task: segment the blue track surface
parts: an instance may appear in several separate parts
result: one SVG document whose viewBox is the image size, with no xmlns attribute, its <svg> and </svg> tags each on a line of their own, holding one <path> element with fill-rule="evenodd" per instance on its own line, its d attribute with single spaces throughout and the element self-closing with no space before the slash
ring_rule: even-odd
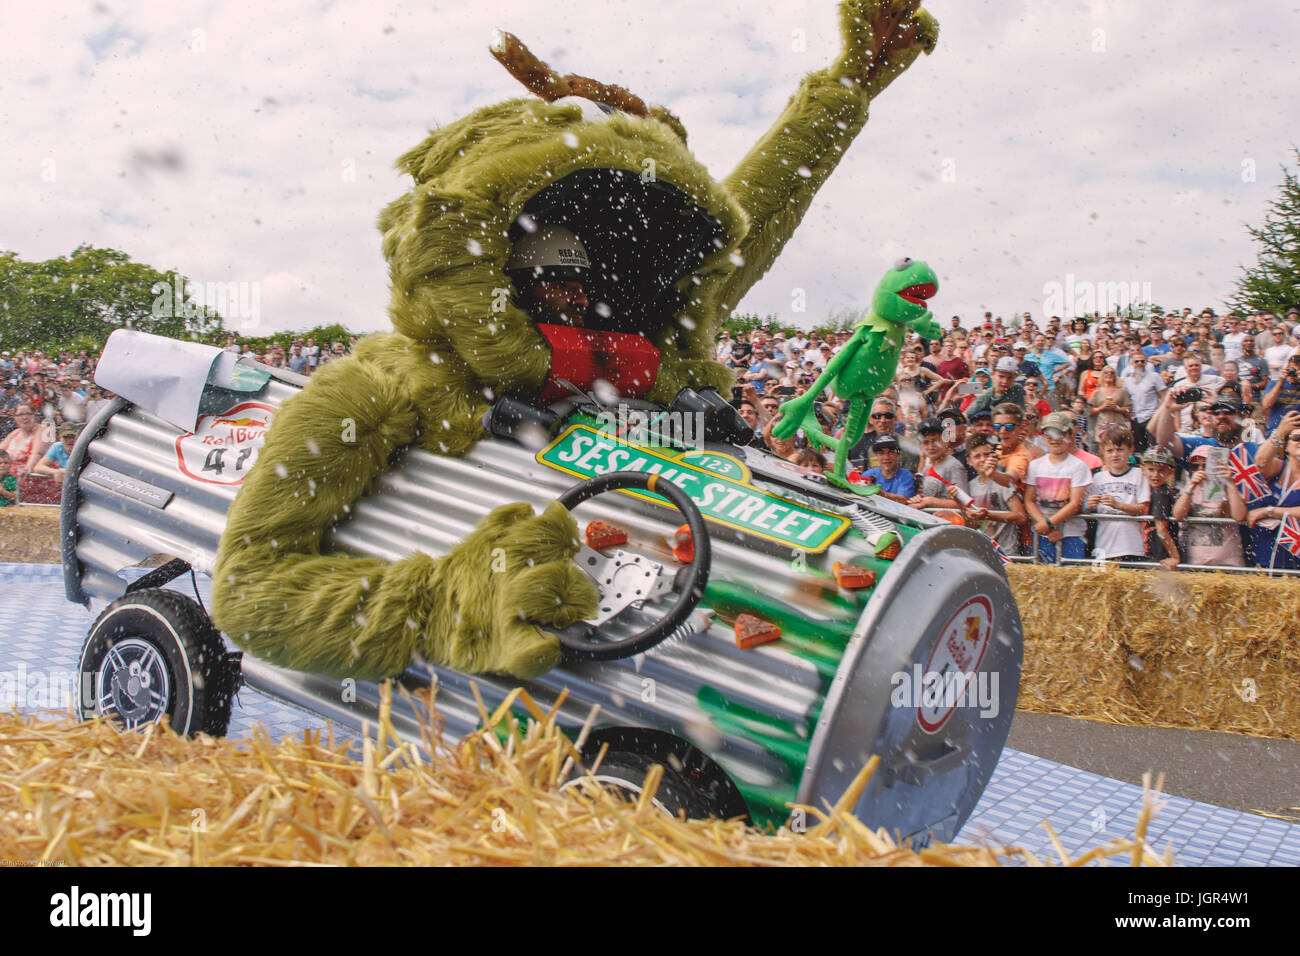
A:
<svg viewBox="0 0 1300 956">
<path fill-rule="evenodd" d="M 1077 855 L 1110 839 L 1133 835 L 1142 803 L 1142 790 L 1138 787 L 1007 748 L 977 808 L 957 842 L 1020 846 L 1043 858 L 1057 859 L 1043 822 L 1048 820 L 1067 852 Z M 22 709 L 63 708 L 63 702 L 49 700 L 50 674 L 72 672 L 76 668 L 83 639 L 94 619 L 90 612 L 64 599 L 61 569 L 56 565 L 0 564 L 0 694 L 10 694 L 25 679 L 27 690 Z M 1177 797 L 1165 797 L 1166 804 L 1149 827 L 1148 840 L 1158 851 L 1171 848 L 1179 864 L 1199 866 L 1300 865 L 1300 826 Z M 245 688 L 238 698 L 229 729 L 230 737 L 247 737 L 260 722 L 276 740 L 325 726 L 321 719 L 286 706 Z M 173 583 L 177 590 L 191 593 L 188 576 Z M 0 701 L 7 708 L 13 699 Z"/>
</svg>

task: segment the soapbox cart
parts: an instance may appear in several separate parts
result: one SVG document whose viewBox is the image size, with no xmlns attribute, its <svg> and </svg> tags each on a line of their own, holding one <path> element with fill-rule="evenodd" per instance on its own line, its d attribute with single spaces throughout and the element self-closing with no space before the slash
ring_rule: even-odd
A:
<svg viewBox="0 0 1300 956">
<path fill-rule="evenodd" d="M 793 802 L 821 807 L 837 800 L 873 754 L 882 761 L 853 810 L 860 819 L 920 844 L 954 837 L 976 804 L 1005 745 L 1017 698 L 1023 648 L 1020 618 L 999 553 L 983 534 L 883 499 L 838 492 L 820 477 L 759 450 L 688 433 L 693 415 L 711 436 L 732 434 L 719 395 L 687 390 L 668 411 L 637 402 L 614 411 L 578 397 L 541 412 L 501 401 L 487 423 L 492 434 L 460 459 L 410 451 L 329 535 L 333 550 L 395 559 L 418 548 L 436 557 L 461 541 L 488 511 L 503 503 L 565 501 L 590 537 L 575 559 L 602 591 L 598 618 L 564 633 L 565 663 L 524 687 L 542 708 L 566 690 L 559 725 L 577 740 L 585 728 L 583 754 L 608 746 L 596 776 L 634 792 L 652 764 L 665 767 L 657 798 L 667 810 L 782 824 Z M 132 727 L 167 716 L 176 732 L 223 734 L 240 683 L 356 731 L 379 716 L 380 688 L 286 670 L 232 650 L 203 608 L 200 583 L 212 572 L 225 515 L 278 407 L 306 382 L 285 371 L 245 366 L 266 381 L 251 393 L 204 384 L 196 421 L 187 429 L 163 420 L 148 397 L 119 396 L 84 429 L 69 463 L 62 504 L 63 559 L 67 598 L 102 610 L 82 648 L 83 716 L 105 715 Z M 492 676 L 471 676 L 418 662 L 394 679 L 410 690 L 434 687 L 445 738 L 452 741 L 480 727 L 476 688 L 491 711 L 520 681 Z M 394 694 L 392 720 L 398 733 L 417 743 L 428 716 L 420 694 Z M 666 441 L 656 427 L 676 422 Z"/>
</svg>

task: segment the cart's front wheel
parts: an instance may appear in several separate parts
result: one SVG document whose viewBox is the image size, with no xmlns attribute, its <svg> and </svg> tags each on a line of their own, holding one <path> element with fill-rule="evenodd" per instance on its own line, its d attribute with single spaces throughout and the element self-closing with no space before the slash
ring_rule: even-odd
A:
<svg viewBox="0 0 1300 956">
<path fill-rule="evenodd" d="M 655 765 L 662 767 L 662 775 L 651 802 L 669 816 L 696 819 L 716 818 L 749 820 L 748 807 L 739 790 L 722 768 L 695 747 L 669 733 L 638 727 L 611 727 L 598 730 L 589 736 L 582 752 L 584 762 L 595 769 L 578 768 L 565 786 L 580 786 L 583 781 L 591 781 L 634 802 L 641 798 L 648 774 Z"/>
<path fill-rule="evenodd" d="M 201 732 L 220 737 L 226 732 L 238 676 L 237 660 L 226 653 L 221 637 L 195 602 L 171 590 L 145 589 L 124 596 L 111 603 L 93 624 L 83 647 L 79 669 L 83 681 L 78 703 L 81 719 L 101 716 L 129 729 L 136 729 L 167 716 L 174 732 L 189 736 Z"/>
<path fill-rule="evenodd" d="M 617 794 L 630 802 L 636 802 L 641 798 L 647 778 L 656 761 L 640 753 L 618 752 L 607 754 L 598 767 L 588 775 L 575 778 L 575 784 L 592 778 L 605 789 Z M 672 817 L 683 816 L 688 819 L 703 819 L 717 815 L 708 802 L 695 792 L 678 771 L 661 765 L 662 775 L 651 801 L 659 810 Z"/>
</svg>

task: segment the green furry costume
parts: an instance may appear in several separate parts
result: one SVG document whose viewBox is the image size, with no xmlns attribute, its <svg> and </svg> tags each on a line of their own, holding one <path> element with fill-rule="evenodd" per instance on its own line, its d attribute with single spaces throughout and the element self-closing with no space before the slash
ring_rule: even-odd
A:
<svg viewBox="0 0 1300 956">
<path fill-rule="evenodd" d="M 937 24 L 914 0 L 861 0 L 841 3 L 842 54 L 832 65 L 805 78 L 780 117 L 727 178 L 717 183 L 687 150 L 679 128 L 658 118 L 621 114 L 589 120 L 576 105 L 525 98 L 490 106 L 436 131 L 399 160 L 415 187 L 384 210 L 379 221 L 393 289 L 389 310 L 396 332 L 363 338 L 352 357 L 323 366 L 275 415 L 263 449 L 229 513 L 214 575 L 212 619 L 236 644 L 260 658 L 295 669 L 357 679 L 376 679 L 399 673 L 415 655 L 463 671 L 535 676 L 559 663 L 559 642 L 543 628 L 565 626 L 594 614 L 598 593 L 571 559 L 577 547 L 576 522 L 558 503 L 537 516 L 527 504 L 505 505 L 488 514 L 467 539 L 441 559 L 417 552 L 395 562 L 321 552 L 323 536 L 408 446 L 459 456 L 484 435 L 480 421 L 492 395 L 539 395 L 550 364 L 550 349 L 527 313 L 511 304 L 499 311 L 511 228 L 530 198 L 575 170 L 605 168 L 640 174 L 651 159 L 659 181 L 674 185 L 722 226 L 724 241 L 690 274 L 677 281 L 680 307 L 649 318 L 641 332 L 661 350 L 659 372 L 647 399 L 667 404 L 683 386 L 731 388 L 733 372 L 711 359 L 720 323 L 776 259 L 818 190 L 866 121 L 869 102 L 937 39 Z M 498 546 L 507 555 L 504 573 L 485 573 Z"/>
</svg>

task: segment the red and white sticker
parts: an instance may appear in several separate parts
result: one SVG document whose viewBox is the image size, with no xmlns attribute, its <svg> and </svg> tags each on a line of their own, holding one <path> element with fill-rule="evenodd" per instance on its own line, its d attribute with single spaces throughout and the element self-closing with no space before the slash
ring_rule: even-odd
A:
<svg viewBox="0 0 1300 956">
<path fill-rule="evenodd" d="M 993 627 L 993 612 L 990 598 L 978 594 L 964 602 L 947 622 L 924 670 L 925 680 L 933 685 L 933 690 L 924 696 L 917 710 L 917 721 L 926 733 L 936 733 L 944 726 L 959 705 L 965 704 L 978 690 L 976 683 L 980 664 L 989 645 Z"/>
<path fill-rule="evenodd" d="M 234 406 L 225 412 L 199 416 L 194 432 L 179 437 L 176 442 L 179 470 L 189 478 L 208 483 L 230 486 L 240 485 L 256 460 L 274 411 L 273 407 L 260 402 L 245 402 Z"/>
</svg>

